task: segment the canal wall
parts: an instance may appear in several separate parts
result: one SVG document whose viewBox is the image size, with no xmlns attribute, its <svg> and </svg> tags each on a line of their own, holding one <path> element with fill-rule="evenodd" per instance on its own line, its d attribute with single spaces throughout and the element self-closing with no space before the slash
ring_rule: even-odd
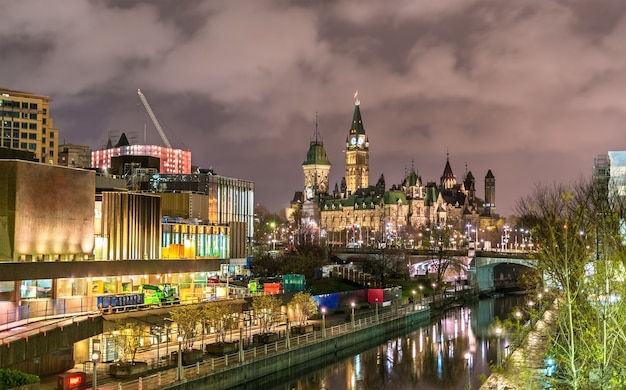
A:
<svg viewBox="0 0 626 390">
<path fill-rule="evenodd" d="M 275 381 L 280 382 L 281 378 L 292 378 L 353 355 L 359 352 L 376 346 L 387 340 L 407 333 L 429 323 L 430 319 L 430 309 L 425 309 L 408 313 L 363 327 L 356 326 L 353 331 L 334 335 L 327 333 L 327 338 L 320 338 L 314 341 L 299 345 L 293 345 L 288 349 L 269 355 L 259 356 L 251 360 L 236 363 L 207 375 L 166 385 L 162 389 L 189 390 L 200 388 L 223 389 L 238 386 L 253 389 Z"/>
</svg>

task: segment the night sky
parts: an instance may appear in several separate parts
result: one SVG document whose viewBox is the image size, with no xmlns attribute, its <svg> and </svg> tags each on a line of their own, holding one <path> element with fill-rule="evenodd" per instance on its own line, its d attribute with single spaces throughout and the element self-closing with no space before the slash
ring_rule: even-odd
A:
<svg viewBox="0 0 626 390">
<path fill-rule="evenodd" d="M 303 188 L 302 164 L 314 133 L 317 112 L 320 133 L 332 165 L 330 188 L 344 176 L 344 147 L 354 108 L 353 93 L 358 89 L 365 130 L 370 142 L 370 183 L 374 184 L 383 173 L 388 187 L 400 183 L 412 163 L 424 182 L 440 180 L 447 156 L 459 182 L 468 168 L 474 174 L 479 197 L 484 197 L 484 176 L 490 168 L 496 178 L 496 209 L 504 217 L 513 213 L 516 200 L 532 191 L 538 183 L 565 182 L 591 176 L 594 156 L 626 147 L 626 0 L 526 0 L 240 1 L 50 1 L 4 0 L 0 14 L 0 87 L 49 95 L 52 99 L 51 114 L 63 142 L 103 148 L 110 134 L 115 142 L 123 130 L 137 143 L 162 143 L 135 91 L 141 87 L 174 147 L 192 150 L 193 165 L 213 169 L 220 175 L 255 181 L 257 202 L 276 212 L 287 206 L 295 191 Z"/>
</svg>

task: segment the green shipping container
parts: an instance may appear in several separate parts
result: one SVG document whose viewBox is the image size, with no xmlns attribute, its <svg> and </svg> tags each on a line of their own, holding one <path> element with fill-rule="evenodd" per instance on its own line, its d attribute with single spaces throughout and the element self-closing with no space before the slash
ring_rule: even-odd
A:
<svg viewBox="0 0 626 390">
<path fill-rule="evenodd" d="M 283 288 L 284 292 L 299 292 L 304 291 L 306 286 L 305 279 L 304 275 L 296 274 L 289 274 L 283 276 Z"/>
<path fill-rule="evenodd" d="M 250 280 L 248 284 L 249 291 L 252 295 L 253 294 L 257 293 L 258 285 L 258 281 L 256 280 Z"/>
</svg>

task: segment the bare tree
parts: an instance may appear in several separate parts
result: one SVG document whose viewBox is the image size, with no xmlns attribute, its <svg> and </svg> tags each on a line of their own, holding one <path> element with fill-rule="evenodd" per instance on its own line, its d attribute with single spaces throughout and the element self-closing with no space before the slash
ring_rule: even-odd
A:
<svg viewBox="0 0 626 390">
<path fill-rule="evenodd" d="M 612 302 L 611 298 L 619 285 L 623 294 L 623 282 L 615 283 L 615 272 L 624 267 L 624 244 L 620 230 L 623 223 L 619 197 L 611 197 L 606 190 L 598 191 L 597 183 L 581 181 L 569 185 L 557 184 L 551 186 L 539 185 L 532 194 L 518 202 L 517 210 L 525 226 L 530 226 L 534 238 L 538 241 L 537 262 L 539 271 L 552 283 L 560 288 L 558 327 L 552 345 L 551 351 L 559 367 L 559 375 L 553 380 L 555 387 L 577 389 L 594 387 L 609 388 L 623 388 L 626 383 L 626 373 L 623 369 L 625 362 L 625 339 L 615 336 L 623 333 L 621 324 L 624 319 L 623 302 Z"/>
</svg>

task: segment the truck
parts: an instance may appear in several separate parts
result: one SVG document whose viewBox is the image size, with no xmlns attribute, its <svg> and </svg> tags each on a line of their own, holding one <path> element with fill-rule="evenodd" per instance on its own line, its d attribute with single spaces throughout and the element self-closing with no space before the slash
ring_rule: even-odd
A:
<svg viewBox="0 0 626 390">
<path fill-rule="evenodd" d="M 172 287 L 169 283 L 162 283 L 157 285 L 145 284 L 141 284 L 139 288 L 139 292 L 144 294 L 144 304 L 149 305 L 176 304 L 180 303 L 180 301 L 176 288 Z"/>
</svg>

